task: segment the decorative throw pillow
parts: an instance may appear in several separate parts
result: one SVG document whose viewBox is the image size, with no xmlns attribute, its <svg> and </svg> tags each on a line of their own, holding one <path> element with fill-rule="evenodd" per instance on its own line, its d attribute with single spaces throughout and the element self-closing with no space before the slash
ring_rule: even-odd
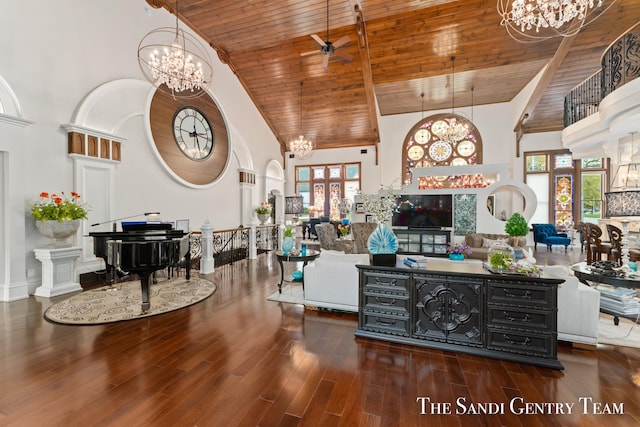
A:
<svg viewBox="0 0 640 427">
<path fill-rule="evenodd" d="M 493 244 L 498 243 L 506 243 L 507 241 L 507 239 L 501 239 L 501 238 L 493 240 L 494 239 L 483 238 L 482 247 L 485 248 L 490 248 Z"/>
</svg>

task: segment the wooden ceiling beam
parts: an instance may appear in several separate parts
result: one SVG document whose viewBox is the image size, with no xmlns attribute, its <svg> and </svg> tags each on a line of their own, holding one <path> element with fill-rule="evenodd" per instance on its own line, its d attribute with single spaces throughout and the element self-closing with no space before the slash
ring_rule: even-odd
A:
<svg viewBox="0 0 640 427">
<path fill-rule="evenodd" d="M 350 0 L 353 7 L 356 25 L 358 49 L 361 62 L 363 80 L 369 116 L 373 132 L 375 136 L 376 154 L 376 165 L 378 165 L 378 159 L 377 155 L 380 139 L 375 100 L 375 93 L 373 81 L 373 75 L 371 67 L 370 56 L 365 19 L 361 7 L 358 0 Z"/>
<path fill-rule="evenodd" d="M 565 37 L 561 42 L 553 57 L 549 61 L 541 77 L 533 91 L 518 120 L 514 128 L 516 135 L 517 151 L 516 156 L 520 157 L 519 142 L 526 130 L 525 121 L 535 109 L 543 96 L 549 85 L 553 80 L 556 73 L 562 64 L 565 58 L 570 51 L 575 40 L 578 36 L 571 37 Z"/>
</svg>

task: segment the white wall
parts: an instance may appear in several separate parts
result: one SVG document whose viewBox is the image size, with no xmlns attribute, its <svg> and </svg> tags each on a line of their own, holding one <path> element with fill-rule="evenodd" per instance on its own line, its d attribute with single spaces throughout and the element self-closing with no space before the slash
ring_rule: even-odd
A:
<svg viewBox="0 0 640 427">
<path fill-rule="evenodd" d="M 0 18 L 0 77 L 13 91 L 22 108 L 23 118 L 33 123 L 24 130 L 24 216 L 25 230 L 12 245 L 17 248 L 25 247 L 26 270 L 34 269 L 36 273 L 29 283 L 30 291 L 39 285 L 40 265 L 33 255 L 33 248 L 44 246 L 48 242 L 38 234 L 27 209 L 41 191 L 57 192 L 74 190 L 73 160 L 67 155 L 67 132 L 60 126 L 71 122 L 75 111 L 92 90 L 108 82 L 123 79 L 143 79 L 137 60 L 137 46 L 144 35 L 155 28 L 175 25 L 175 18 L 163 9 L 153 9 L 143 0 L 112 0 L 105 2 L 78 0 L 3 2 Z M 115 118 L 121 120 L 117 125 L 118 136 L 126 139 L 122 148 L 123 161 L 116 167 L 115 218 L 147 211 L 161 211 L 163 220 L 190 218 L 192 229 L 197 229 L 208 218 L 217 229 L 234 227 L 242 223 L 240 210 L 253 208 L 240 203 L 241 193 L 238 177 L 238 167 L 254 170 L 257 177 L 265 177 L 264 169 L 272 161 L 282 162 L 277 141 L 233 73 L 219 61 L 216 53 L 210 50 L 214 73 L 211 94 L 217 102 L 228 124 L 232 154 L 226 171 L 216 184 L 202 189 L 189 188 L 173 180 L 154 157 L 144 132 L 145 105 L 136 100 L 122 99 L 118 106 L 92 117 L 90 126 L 105 132 L 113 132 Z M 256 185 L 253 202 L 266 199 L 261 186 Z"/>
</svg>

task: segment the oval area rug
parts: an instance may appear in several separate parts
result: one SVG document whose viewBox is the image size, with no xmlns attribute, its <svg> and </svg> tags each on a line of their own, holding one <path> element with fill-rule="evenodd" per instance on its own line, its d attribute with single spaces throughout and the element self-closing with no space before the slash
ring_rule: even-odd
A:
<svg viewBox="0 0 640 427">
<path fill-rule="evenodd" d="M 53 305 L 46 310 L 44 314 L 45 319 L 54 323 L 81 325 L 92 325 L 136 319 L 160 314 L 180 309 L 202 301 L 212 295 L 217 287 L 210 281 L 199 278 L 188 280 L 181 278 L 164 279 L 150 286 L 149 296 L 151 308 L 144 314 L 141 309 L 142 298 L 140 281 L 136 280 L 121 282 L 115 284 L 81 292 Z"/>
</svg>

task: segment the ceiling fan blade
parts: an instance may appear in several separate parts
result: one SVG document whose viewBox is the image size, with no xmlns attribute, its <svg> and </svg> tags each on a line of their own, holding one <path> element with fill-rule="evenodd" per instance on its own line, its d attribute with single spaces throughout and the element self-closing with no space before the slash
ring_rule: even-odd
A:
<svg viewBox="0 0 640 427">
<path fill-rule="evenodd" d="M 338 48 L 349 43 L 350 41 L 350 37 L 347 35 L 345 35 L 333 43 L 334 48 Z"/>
<path fill-rule="evenodd" d="M 352 57 L 353 57 L 351 54 L 345 53 L 334 52 L 334 56 L 339 60 L 344 63 L 348 64 L 351 63 Z"/>
<path fill-rule="evenodd" d="M 325 72 L 326 70 L 327 72 L 329 60 L 330 55 L 328 54 L 324 54 L 322 60 L 322 66 Z"/>
<path fill-rule="evenodd" d="M 308 56 L 320 53 L 322 52 L 319 50 L 313 50 L 315 51 L 311 51 L 300 53 L 300 56 Z"/>
<path fill-rule="evenodd" d="M 318 35 L 314 34 L 312 34 L 311 36 L 319 45 L 324 47 L 325 46 L 326 46 L 325 40 L 324 42 Z"/>
</svg>

